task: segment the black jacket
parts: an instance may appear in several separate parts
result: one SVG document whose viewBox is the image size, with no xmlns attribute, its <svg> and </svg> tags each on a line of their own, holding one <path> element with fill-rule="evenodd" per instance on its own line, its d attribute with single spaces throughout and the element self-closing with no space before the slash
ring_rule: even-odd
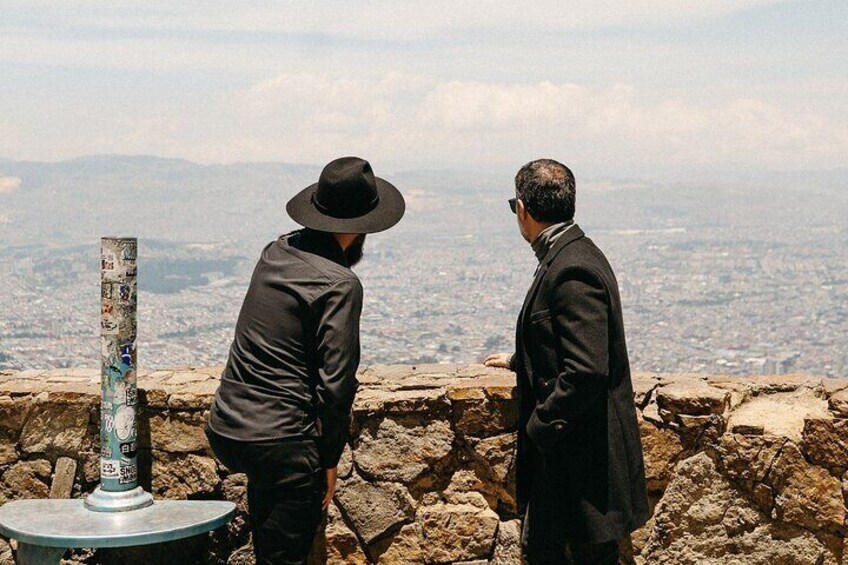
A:
<svg viewBox="0 0 848 565">
<path fill-rule="evenodd" d="M 360 356 L 359 323 L 362 305 L 362 285 L 348 266 L 342 249 L 330 234 L 302 229 L 281 237 L 264 248 L 254 271 L 238 320 L 228 360 L 210 412 L 209 427 L 216 433 L 235 440 L 254 441 L 288 438 L 317 438 L 322 468 L 336 467 L 347 439 L 350 411 L 358 384 L 356 376 Z"/>
<path fill-rule="evenodd" d="M 641 444 L 633 395 L 618 288 L 611 266 L 593 242 L 575 225 L 557 239 L 542 261 L 524 303 L 517 325 L 516 352 L 510 363 L 517 374 L 519 403 L 519 429 L 517 463 L 517 499 L 522 513 L 529 505 L 537 523 L 543 521 L 553 532 L 591 544 L 621 538 L 646 522 L 649 513 Z"/>
</svg>

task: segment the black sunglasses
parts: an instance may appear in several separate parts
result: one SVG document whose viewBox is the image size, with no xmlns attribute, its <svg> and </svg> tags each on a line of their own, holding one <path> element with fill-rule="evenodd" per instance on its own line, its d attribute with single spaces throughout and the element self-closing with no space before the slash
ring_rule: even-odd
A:
<svg viewBox="0 0 848 565">
<path fill-rule="evenodd" d="M 508 201 L 510 209 L 515 215 L 516 211 L 516 204 L 518 199 L 516 198 L 509 198 Z"/>
</svg>

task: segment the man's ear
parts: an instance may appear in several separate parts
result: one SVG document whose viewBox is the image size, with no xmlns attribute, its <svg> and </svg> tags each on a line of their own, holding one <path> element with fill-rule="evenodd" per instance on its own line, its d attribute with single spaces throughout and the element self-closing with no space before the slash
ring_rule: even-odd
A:
<svg viewBox="0 0 848 565">
<path fill-rule="evenodd" d="M 516 202 L 516 214 L 521 221 L 526 221 L 528 212 L 522 199 L 518 199 Z"/>
</svg>

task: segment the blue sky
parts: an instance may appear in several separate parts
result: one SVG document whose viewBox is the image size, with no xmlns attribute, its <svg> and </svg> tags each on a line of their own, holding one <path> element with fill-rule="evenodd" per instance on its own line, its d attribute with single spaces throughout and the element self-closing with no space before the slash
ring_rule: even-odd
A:
<svg viewBox="0 0 848 565">
<path fill-rule="evenodd" d="M 848 166 L 848 2 L 836 1 L 713 0 L 709 2 L 678 1 L 440 2 L 64 2 L 0 0 L 0 156 L 18 159 L 55 160 L 96 153 L 150 154 L 209 163 L 267 160 L 322 163 L 340 154 L 360 154 L 385 168 L 511 168 L 537 156 L 553 156 L 596 174 L 645 175 L 654 169 L 685 170 L 723 166 L 747 170 L 822 169 Z"/>
</svg>

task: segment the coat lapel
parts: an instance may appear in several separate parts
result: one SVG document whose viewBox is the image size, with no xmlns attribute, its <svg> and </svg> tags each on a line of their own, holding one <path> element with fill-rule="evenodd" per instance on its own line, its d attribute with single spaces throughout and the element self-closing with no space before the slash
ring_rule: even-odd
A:
<svg viewBox="0 0 848 565">
<path fill-rule="evenodd" d="M 570 243 L 584 236 L 584 232 L 576 224 L 569 229 L 557 240 L 540 265 L 536 273 L 530 288 L 527 293 L 518 318 L 516 333 L 516 350 L 520 357 L 520 361 L 525 362 L 528 358 L 524 336 L 526 329 L 526 321 L 529 317 L 531 307 L 538 291 L 541 282 L 547 273 L 550 265 L 558 254 Z M 530 378 L 530 367 L 526 366 L 526 373 Z"/>
<path fill-rule="evenodd" d="M 526 319 L 529 314 L 529 310 L 537 292 L 540 284 L 547 272 L 550 265 L 558 254 L 570 243 L 584 236 L 584 232 L 576 224 L 558 238 L 553 246 L 544 258 L 537 271 L 532 284 L 525 298 L 520 314 L 520 327 L 523 327 Z"/>
</svg>

